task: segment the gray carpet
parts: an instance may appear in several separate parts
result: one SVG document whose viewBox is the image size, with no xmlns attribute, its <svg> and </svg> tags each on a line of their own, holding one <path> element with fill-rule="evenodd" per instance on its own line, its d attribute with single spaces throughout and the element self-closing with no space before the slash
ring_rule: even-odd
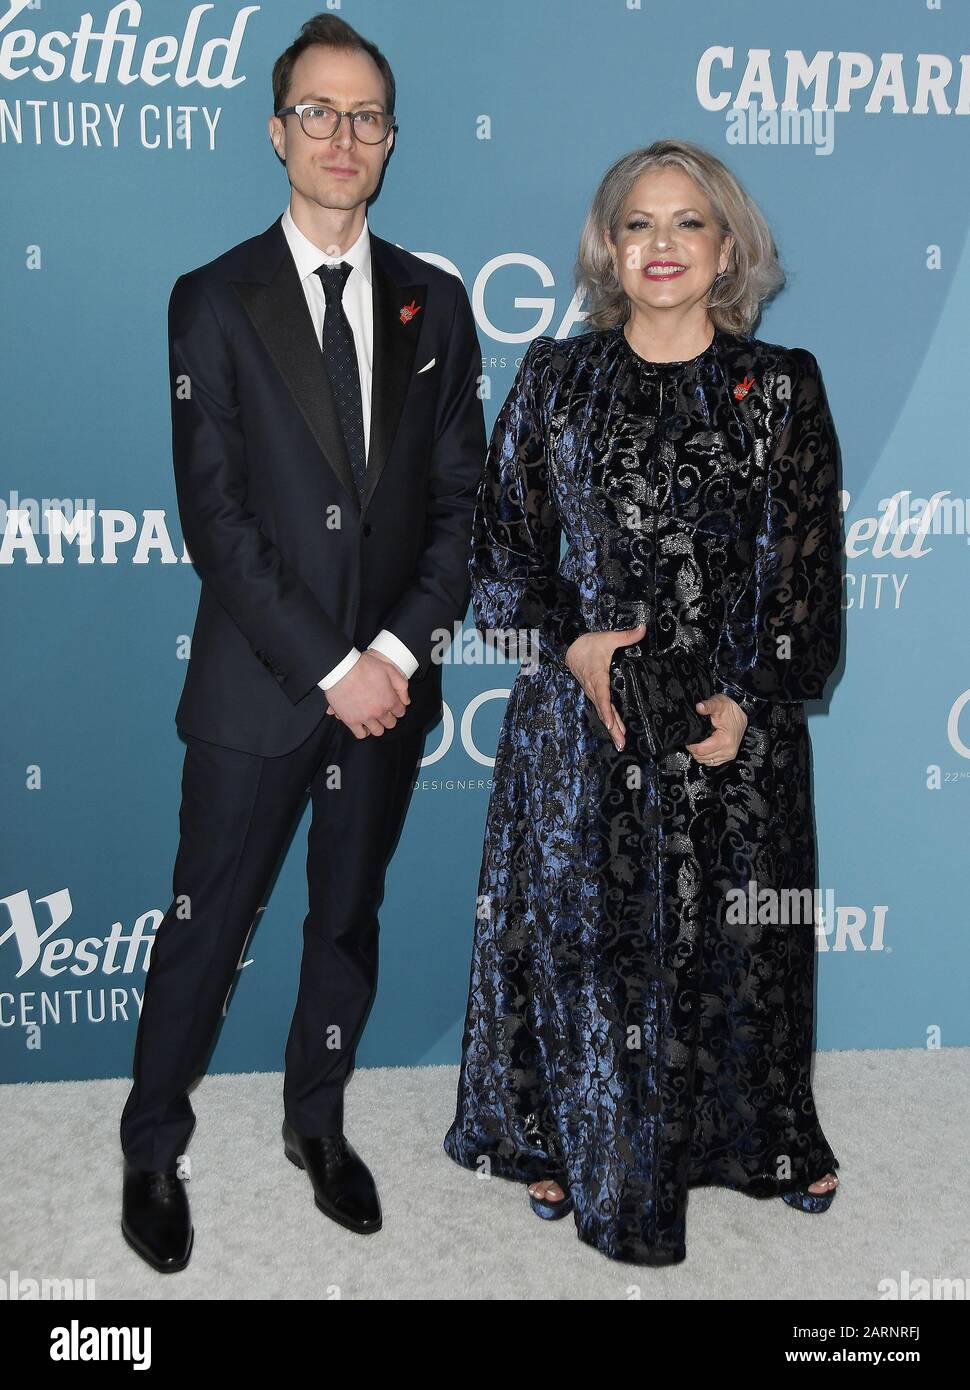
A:
<svg viewBox="0 0 970 1390">
<path fill-rule="evenodd" d="M 94 1297 L 160 1299 L 461 1299 L 798 1298 L 878 1299 L 884 1279 L 948 1276 L 970 1279 L 966 1178 L 970 1049 L 827 1052 L 817 1057 L 814 1088 L 826 1135 L 840 1159 L 841 1190 L 828 1213 L 808 1216 L 776 1200 L 758 1201 L 724 1189 L 693 1189 L 689 1201 L 686 1262 L 671 1268 L 646 1268 L 612 1262 L 576 1239 L 572 1218 L 547 1224 L 531 1215 L 523 1187 L 499 1179 L 481 1180 L 450 1162 L 440 1145 L 452 1117 L 457 1068 L 359 1070 L 347 1092 L 347 1134 L 377 1176 L 385 1213 L 384 1230 L 369 1238 L 346 1233 L 316 1211 L 307 1176 L 284 1159 L 281 1147 L 281 1075 L 209 1076 L 192 1093 L 198 1123 L 190 1147 L 195 1250 L 186 1271 L 157 1276 L 124 1244 L 119 1229 L 121 1163 L 116 1128 L 129 1084 L 126 1080 L 0 1087 L 0 1158 L 5 1179 L 0 1192 L 0 1277 L 94 1279 Z"/>
</svg>

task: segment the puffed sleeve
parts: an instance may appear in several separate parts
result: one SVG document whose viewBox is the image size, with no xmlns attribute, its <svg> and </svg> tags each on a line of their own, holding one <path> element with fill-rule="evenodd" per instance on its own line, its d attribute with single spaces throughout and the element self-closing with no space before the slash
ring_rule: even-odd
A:
<svg viewBox="0 0 970 1390">
<path fill-rule="evenodd" d="M 789 353 L 791 370 L 778 372 L 773 389 L 780 398 L 788 383 L 787 403 L 773 444 L 766 481 L 764 510 L 751 571 L 725 622 L 717 645 L 714 665 L 715 689 L 732 697 L 756 720 L 771 703 L 796 703 L 820 697 L 840 655 L 843 534 L 838 489 L 838 443 L 818 362 L 808 350 L 795 348 Z"/>
<path fill-rule="evenodd" d="M 549 339 L 540 337 L 531 342 L 492 430 L 484 473 L 480 484 L 473 523 L 470 566 L 474 623 L 481 632 L 534 632 L 539 650 L 565 668 L 565 651 L 587 628 L 580 611 L 577 587 L 559 574 L 561 523 L 548 483 L 546 432 L 542 400 Z M 510 649 L 524 655 L 522 647 L 512 644 Z"/>
</svg>

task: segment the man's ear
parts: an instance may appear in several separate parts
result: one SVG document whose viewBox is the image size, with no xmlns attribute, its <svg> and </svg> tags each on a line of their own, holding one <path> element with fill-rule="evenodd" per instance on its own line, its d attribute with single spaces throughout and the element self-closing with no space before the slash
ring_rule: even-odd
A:
<svg viewBox="0 0 970 1390">
<path fill-rule="evenodd" d="M 285 146 L 286 140 L 286 130 L 285 123 L 278 117 L 274 115 L 269 117 L 268 124 L 268 132 L 274 151 L 281 163 L 285 166 L 286 160 Z"/>
</svg>

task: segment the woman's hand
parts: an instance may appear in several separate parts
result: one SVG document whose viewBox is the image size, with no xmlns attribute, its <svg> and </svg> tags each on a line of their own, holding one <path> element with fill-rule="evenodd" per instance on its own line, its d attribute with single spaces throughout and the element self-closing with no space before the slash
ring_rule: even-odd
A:
<svg viewBox="0 0 970 1390">
<path fill-rule="evenodd" d="M 618 712 L 612 702 L 609 669 L 614 651 L 620 645 L 630 645 L 641 640 L 646 635 L 646 626 L 642 624 L 637 627 L 625 630 L 584 633 L 572 643 L 565 654 L 566 664 L 592 702 L 611 736 L 618 752 L 624 748 L 626 731 Z"/>
<path fill-rule="evenodd" d="M 715 766 L 735 758 L 748 722 L 747 715 L 733 699 L 721 693 L 716 693 L 704 701 L 698 702 L 694 708 L 710 717 L 714 727 L 712 734 L 698 743 L 686 745 L 686 749 L 699 763 Z"/>
</svg>

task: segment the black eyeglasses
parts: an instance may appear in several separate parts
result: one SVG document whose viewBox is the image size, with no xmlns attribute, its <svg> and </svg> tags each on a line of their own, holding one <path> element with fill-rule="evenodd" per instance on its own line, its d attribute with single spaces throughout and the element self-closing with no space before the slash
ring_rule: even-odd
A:
<svg viewBox="0 0 970 1390">
<path fill-rule="evenodd" d="M 398 126 L 391 115 L 379 110 L 359 109 L 355 111 L 339 111 L 323 105 L 311 104 L 301 104 L 284 108 L 274 113 L 280 118 L 293 114 L 298 115 L 304 133 L 313 139 L 327 139 L 335 135 L 344 116 L 349 119 L 354 137 L 364 143 L 379 144 L 391 130 L 397 130 Z"/>
</svg>

